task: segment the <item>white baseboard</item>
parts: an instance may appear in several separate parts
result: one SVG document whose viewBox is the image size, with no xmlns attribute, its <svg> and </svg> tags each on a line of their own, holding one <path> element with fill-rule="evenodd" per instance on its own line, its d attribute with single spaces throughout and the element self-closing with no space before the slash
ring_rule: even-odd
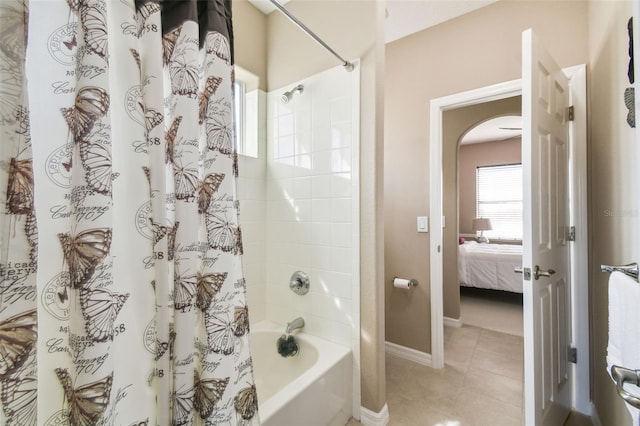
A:
<svg viewBox="0 0 640 426">
<path fill-rule="evenodd" d="M 385 344 L 385 352 L 398 357 L 415 362 L 419 364 L 432 367 L 431 354 L 423 352 L 410 348 L 395 344 L 387 341 Z"/>
<path fill-rule="evenodd" d="M 444 326 L 446 326 L 458 328 L 462 327 L 462 323 L 461 319 L 456 319 L 444 316 L 446 317 L 443 318 L 444 322 Z"/>
<path fill-rule="evenodd" d="M 374 412 L 364 407 L 360 407 L 360 422 L 365 426 L 386 426 L 389 421 L 389 416 L 388 407 L 386 402 L 380 411 L 381 412 Z"/>
<path fill-rule="evenodd" d="M 596 426 L 603 426 L 603 425 L 600 419 L 595 406 L 592 401 L 591 406 L 591 420 L 593 425 Z"/>
</svg>

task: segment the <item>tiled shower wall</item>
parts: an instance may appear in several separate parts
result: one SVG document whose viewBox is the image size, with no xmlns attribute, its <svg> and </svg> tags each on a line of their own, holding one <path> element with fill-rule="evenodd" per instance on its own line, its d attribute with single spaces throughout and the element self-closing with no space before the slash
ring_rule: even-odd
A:
<svg viewBox="0 0 640 426">
<path fill-rule="evenodd" d="M 357 349 L 359 332 L 359 219 L 358 205 L 359 77 L 357 69 L 350 73 L 337 67 L 291 85 L 271 92 L 267 95 L 267 149 L 266 180 L 267 186 L 266 209 L 266 318 L 284 325 L 300 315 L 305 319 L 307 332 L 334 342 Z M 310 292 L 302 297 L 289 290 L 290 277 L 298 269 L 310 275 L 311 285 Z M 292 88 L 299 83 L 304 84 L 304 91 L 295 93 L 289 103 L 283 103 L 280 98 L 283 92 Z"/>
<path fill-rule="evenodd" d="M 258 133 L 258 158 L 239 156 L 238 193 L 244 250 L 243 265 L 247 286 L 251 323 L 267 319 L 283 325 L 301 315 L 306 321 L 305 331 L 351 348 L 354 362 L 353 376 L 353 412 L 358 413 L 360 403 L 359 240 L 359 67 L 349 73 L 339 66 L 299 82 L 304 85 L 304 93 L 295 93 L 291 101 L 284 105 L 279 97 L 298 83 L 265 94 L 258 91 L 260 110 Z M 289 290 L 290 277 L 298 269 L 310 275 L 310 292 L 302 297 Z"/>
<path fill-rule="evenodd" d="M 359 247 L 358 202 L 359 80 L 358 69 L 350 73 L 337 67 L 302 81 L 304 92 L 295 94 L 288 104 L 281 103 L 280 96 L 298 83 L 268 93 L 258 92 L 258 100 L 265 106 L 258 109 L 267 112 L 258 121 L 259 158 L 239 156 L 238 193 L 244 250 L 243 265 L 247 286 L 251 323 L 267 319 L 284 324 L 301 315 L 306 321 L 306 332 L 357 349 L 359 345 Z M 290 277 L 297 269 L 306 272 L 311 278 L 311 290 L 305 297 L 294 294 L 289 288 Z"/>
</svg>

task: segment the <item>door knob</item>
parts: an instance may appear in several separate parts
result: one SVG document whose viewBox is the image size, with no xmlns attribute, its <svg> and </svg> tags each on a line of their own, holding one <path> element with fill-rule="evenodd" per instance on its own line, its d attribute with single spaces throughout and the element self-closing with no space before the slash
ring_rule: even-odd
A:
<svg viewBox="0 0 640 426">
<path fill-rule="evenodd" d="M 556 270 L 550 269 L 545 271 L 545 270 L 540 269 L 538 265 L 535 265 L 533 275 L 535 280 L 537 280 L 541 277 L 549 277 L 554 274 L 555 274 Z"/>
</svg>

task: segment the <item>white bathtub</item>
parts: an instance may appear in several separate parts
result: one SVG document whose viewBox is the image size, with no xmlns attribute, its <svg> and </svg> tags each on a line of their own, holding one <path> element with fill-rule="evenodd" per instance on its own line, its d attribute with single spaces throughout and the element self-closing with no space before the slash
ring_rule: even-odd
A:
<svg viewBox="0 0 640 426">
<path fill-rule="evenodd" d="M 295 336 L 301 349 L 296 356 L 286 358 L 277 354 L 276 340 L 284 333 L 284 327 L 267 321 L 252 325 L 250 339 L 261 422 L 262 426 L 336 425 L 344 426 L 351 415 L 352 399 L 352 358 L 351 349 L 302 332 L 296 332 Z"/>
</svg>

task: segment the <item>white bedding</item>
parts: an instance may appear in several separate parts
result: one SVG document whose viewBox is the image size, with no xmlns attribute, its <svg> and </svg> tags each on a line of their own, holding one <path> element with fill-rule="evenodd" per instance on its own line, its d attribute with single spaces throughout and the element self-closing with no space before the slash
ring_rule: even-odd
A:
<svg viewBox="0 0 640 426">
<path fill-rule="evenodd" d="M 472 241 L 459 245 L 458 265 L 460 285 L 465 286 L 508 291 L 522 293 L 522 274 L 514 273 L 514 268 L 522 265 L 522 245 L 491 244 L 479 243 Z"/>
</svg>

